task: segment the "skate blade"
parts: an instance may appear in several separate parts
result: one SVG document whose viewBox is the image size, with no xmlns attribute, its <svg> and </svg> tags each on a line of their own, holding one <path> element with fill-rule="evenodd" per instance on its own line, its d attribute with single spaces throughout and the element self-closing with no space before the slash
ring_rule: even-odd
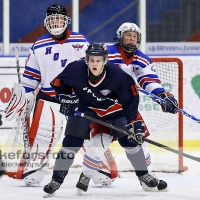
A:
<svg viewBox="0 0 200 200">
<path fill-rule="evenodd" d="M 82 195 L 82 194 L 84 191 L 78 188 L 77 187 L 77 192 L 75 193 L 79 196 Z"/>
<path fill-rule="evenodd" d="M 157 191 L 160 192 L 168 192 L 170 190 L 167 188 L 160 190 Z"/>
<path fill-rule="evenodd" d="M 55 195 L 55 191 L 53 194 L 49 194 L 45 192 L 44 193 L 43 198 L 49 198 L 54 196 Z"/>
<path fill-rule="evenodd" d="M 148 187 L 146 184 L 142 183 L 142 188 L 144 191 L 153 192 L 158 192 L 159 191 L 156 185 L 156 187 Z"/>
</svg>

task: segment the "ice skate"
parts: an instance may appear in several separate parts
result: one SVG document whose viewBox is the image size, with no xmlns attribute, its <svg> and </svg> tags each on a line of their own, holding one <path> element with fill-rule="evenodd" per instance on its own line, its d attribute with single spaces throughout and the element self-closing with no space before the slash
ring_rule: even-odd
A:
<svg viewBox="0 0 200 200">
<path fill-rule="evenodd" d="M 143 190 L 146 191 L 154 191 L 154 192 L 158 191 L 158 185 L 159 183 L 157 179 L 153 176 L 147 173 L 148 174 L 146 174 L 142 176 L 138 177 L 139 180 Z"/>
<path fill-rule="evenodd" d="M 51 180 L 51 182 L 45 186 L 43 190 L 44 190 L 44 194 L 43 197 L 46 198 L 54 196 L 56 189 L 57 191 L 60 187 L 60 184 L 57 182 L 53 180 Z"/>
<path fill-rule="evenodd" d="M 82 193 L 87 191 L 88 190 L 88 186 L 89 184 L 90 178 L 86 177 L 82 172 L 81 174 L 78 181 L 76 185 L 77 189 L 77 195 L 81 195 Z"/>
</svg>

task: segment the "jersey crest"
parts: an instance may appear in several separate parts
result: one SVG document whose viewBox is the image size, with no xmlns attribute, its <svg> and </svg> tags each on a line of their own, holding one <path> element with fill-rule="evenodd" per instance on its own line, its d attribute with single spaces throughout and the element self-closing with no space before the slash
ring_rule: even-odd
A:
<svg viewBox="0 0 200 200">
<path fill-rule="evenodd" d="M 83 45 L 77 44 L 73 45 L 75 44 L 72 44 L 72 47 L 76 50 L 78 51 L 82 49 L 84 45 L 83 43 Z"/>
<path fill-rule="evenodd" d="M 100 90 L 100 93 L 105 96 L 107 96 L 110 92 L 111 94 L 111 91 L 107 89 L 103 90 Z"/>
</svg>

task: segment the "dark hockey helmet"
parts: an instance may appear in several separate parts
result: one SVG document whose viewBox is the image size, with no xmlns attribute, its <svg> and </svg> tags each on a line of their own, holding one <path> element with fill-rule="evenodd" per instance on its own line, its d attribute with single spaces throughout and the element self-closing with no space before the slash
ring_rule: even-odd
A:
<svg viewBox="0 0 200 200">
<path fill-rule="evenodd" d="M 62 35 L 63 32 L 67 29 L 67 25 L 71 23 L 71 18 L 67 16 L 67 12 L 65 8 L 62 5 L 56 4 L 49 6 L 46 12 L 46 18 L 44 20 L 44 24 L 51 35 L 55 36 L 56 37 Z"/>
<path fill-rule="evenodd" d="M 119 41 L 120 46 L 126 50 L 130 51 L 134 51 L 138 49 L 141 43 L 142 37 L 141 31 L 139 27 L 134 23 L 128 22 L 124 23 L 118 28 L 118 29 L 116 33 L 117 33 L 117 37 Z M 123 44 L 123 40 L 124 32 L 128 32 L 126 31 L 131 31 L 136 32 L 138 37 L 137 38 L 137 44 L 135 45 L 125 45 Z"/>
<path fill-rule="evenodd" d="M 53 14 L 61 14 L 67 16 L 67 12 L 65 8 L 66 7 L 61 6 L 63 5 L 56 4 L 51 5 L 49 8 L 48 6 L 47 13 L 46 11 L 47 16 Z"/>
<path fill-rule="evenodd" d="M 85 50 L 86 54 L 86 62 L 88 62 L 89 58 L 89 56 L 102 56 L 104 59 L 104 64 L 106 64 L 108 59 L 108 51 L 106 45 L 103 43 L 91 43 L 88 47 L 86 51 Z"/>
</svg>

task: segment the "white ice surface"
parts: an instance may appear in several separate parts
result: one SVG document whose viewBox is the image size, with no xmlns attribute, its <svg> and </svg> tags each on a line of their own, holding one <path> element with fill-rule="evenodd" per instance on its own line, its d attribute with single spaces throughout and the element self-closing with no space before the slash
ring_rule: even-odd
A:
<svg viewBox="0 0 200 200">
<path fill-rule="evenodd" d="M 75 185 L 79 177 L 79 173 L 69 173 L 66 178 L 60 189 L 56 192 L 55 196 L 50 198 L 56 200 L 60 199 L 71 200 L 77 199 L 86 200 L 93 200 L 91 199 L 98 200 L 108 199 L 121 200 L 195 200 L 200 199 L 200 163 L 198 162 L 187 159 L 184 159 L 184 164 L 189 167 L 189 170 L 181 174 L 171 173 L 154 173 L 158 178 L 167 181 L 169 190 L 168 192 L 148 192 L 142 191 L 140 184 L 136 177 L 134 172 L 124 172 L 119 174 L 123 177 L 114 181 L 111 186 L 107 187 L 95 186 L 91 180 L 90 185 L 88 191 L 80 196 L 76 196 L 76 189 Z M 0 200 L 32 200 L 43 199 L 43 188 L 46 184 L 50 182 L 51 178 L 51 173 L 47 174 L 42 182 L 39 186 L 31 187 L 25 187 L 24 182 L 22 181 L 9 178 L 7 176 L 3 176 L 0 180 Z M 195 156 L 200 157 L 200 152 L 186 152 Z"/>
</svg>

